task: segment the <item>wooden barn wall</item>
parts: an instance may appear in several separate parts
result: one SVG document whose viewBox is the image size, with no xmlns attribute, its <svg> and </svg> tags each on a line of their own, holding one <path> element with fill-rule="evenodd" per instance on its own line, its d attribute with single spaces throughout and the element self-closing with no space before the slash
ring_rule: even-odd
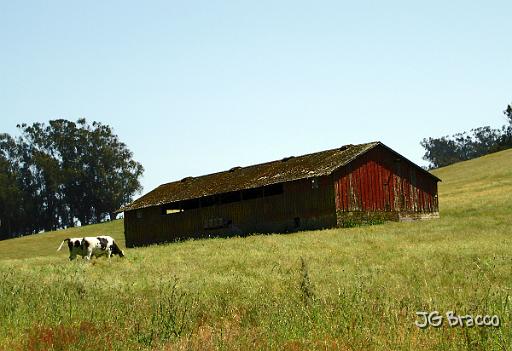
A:
<svg viewBox="0 0 512 351">
<path fill-rule="evenodd" d="M 383 212 L 418 213 L 438 213 L 437 181 L 414 165 L 386 149 L 382 147 L 378 147 L 363 155 L 354 161 L 335 175 L 335 183 L 336 205 L 337 211 L 348 212 Z"/>
<path fill-rule="evenodd" d="M 334 191 L 331 177 L 324 177 L 316 179 L 318 186 L 314 186 L 311 179 L 296 181 L 283 184 L 283 193 L 278 195 L 195 209 L 167 215 L 163 214 L 160 206 L 125 212 L 125 233 L 127 246 L 137 246 L 160 242 L 166 242 L 189 237 L 201 237 L 231 235 L 242 235 L 250 233 L 256 233 L 285 232 L 332 227 L 336 225 L 336 213 L 334 199 Z M 231 222 L 231 224 L 219 229 L 205 229 L 206 224 L 216 220 L 224 223 Z"/>
</svg>

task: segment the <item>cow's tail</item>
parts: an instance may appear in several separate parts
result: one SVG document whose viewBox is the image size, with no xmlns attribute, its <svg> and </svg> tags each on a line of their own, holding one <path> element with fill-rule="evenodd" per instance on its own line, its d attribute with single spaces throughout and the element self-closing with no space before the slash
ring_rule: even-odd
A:
<svg viewBox="0 0 512 351">
<path fill-rule="evenodd" d="M 60 251 L 65 242 L 68 241 L 68 243 L 70 239 L 68 238 L 67 238 L 63 240 L 57 250 L 58 251 Z"/>
<path fill-rule="evenodd" d="M 114 241 L 112 245 L 113 247 L 112 254 L 117 254 L 121 257 L 125 257 L 123 250 L 120 249 L 120 248 L 115 241 Z"/>
</svg>

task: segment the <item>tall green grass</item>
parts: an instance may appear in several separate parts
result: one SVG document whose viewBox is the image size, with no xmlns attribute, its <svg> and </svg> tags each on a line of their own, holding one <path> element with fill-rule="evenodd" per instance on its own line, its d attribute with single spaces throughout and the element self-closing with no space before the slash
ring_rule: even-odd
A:
<svg viewBox="0 0 512 351">
<path fill-rule="evenodd" d="M 64 237 L 107 234 L 122 238 L 122 221 L 0 242 L 0 350 L 90 350 L 279 349 L 296 350 L 323 349 L 358 350 L 506 350 L 512 347 L 511 309 L 512 265 L 511 243 L 512 227 L 512 151 L 506 151 L 441 169 L 435 172 L 443 181 L 440 185 L 441 219 L 415 223 L 389 223 L 374 226 L 272 235 L 258 235 L 242 238 L 199 240 L 127 250 L 127 259 L 68 262 L 66 252 L 56 253 L 55 249 Z M 446 323 L 440 328 L 419 329 L 415 325 L 416 311 L 454 311 L 460 315 L 495 314 L 501 317 L 501 327 L 450 328 Z"/>
</svg>

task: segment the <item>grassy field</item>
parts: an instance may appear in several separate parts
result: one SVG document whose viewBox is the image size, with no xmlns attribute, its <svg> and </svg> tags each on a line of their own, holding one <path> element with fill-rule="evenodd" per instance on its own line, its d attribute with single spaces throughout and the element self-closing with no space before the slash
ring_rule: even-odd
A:
<svg viewBox="0 0 512 351">
<path fill-rule="evenodd" d="M 369 350 L 512 350 L 511 304 L 512 283 L 512 149 L 434 171 L 443 181 L 440 185 L 441 219 L 414 223 L 389 223 L 374 226 L 238 238 L 188 241 L 174 244 L 126 250 L 127 259 L 68 262 L 66 251 L 54 252 L 64 237 L 109 234 L 122 241 L 122 221 L 55 232 L 0 242 L 0 350 L 175 350 L 198 349 Z M 459 315 L 499 315 L 502 327 L 449 327 L 446 321 L 438 328 L 419 329 L 415 325 L 416 311 L 454 311 Z"/>
</svg>

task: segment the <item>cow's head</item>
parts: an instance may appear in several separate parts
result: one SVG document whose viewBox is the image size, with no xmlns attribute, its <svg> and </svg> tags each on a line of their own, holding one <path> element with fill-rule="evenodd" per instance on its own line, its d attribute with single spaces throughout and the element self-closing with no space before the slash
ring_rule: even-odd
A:
<svg viewBox="0 0 512 351">
<path fill-rule="evenodd" d="M 125 257 L 123 250 L 120 249 L 120 248 L 115 241 L 114 241 L 111 247 L 112 256 L 113 255 L 118 255 L 120 257 Z"/>
</svg>

